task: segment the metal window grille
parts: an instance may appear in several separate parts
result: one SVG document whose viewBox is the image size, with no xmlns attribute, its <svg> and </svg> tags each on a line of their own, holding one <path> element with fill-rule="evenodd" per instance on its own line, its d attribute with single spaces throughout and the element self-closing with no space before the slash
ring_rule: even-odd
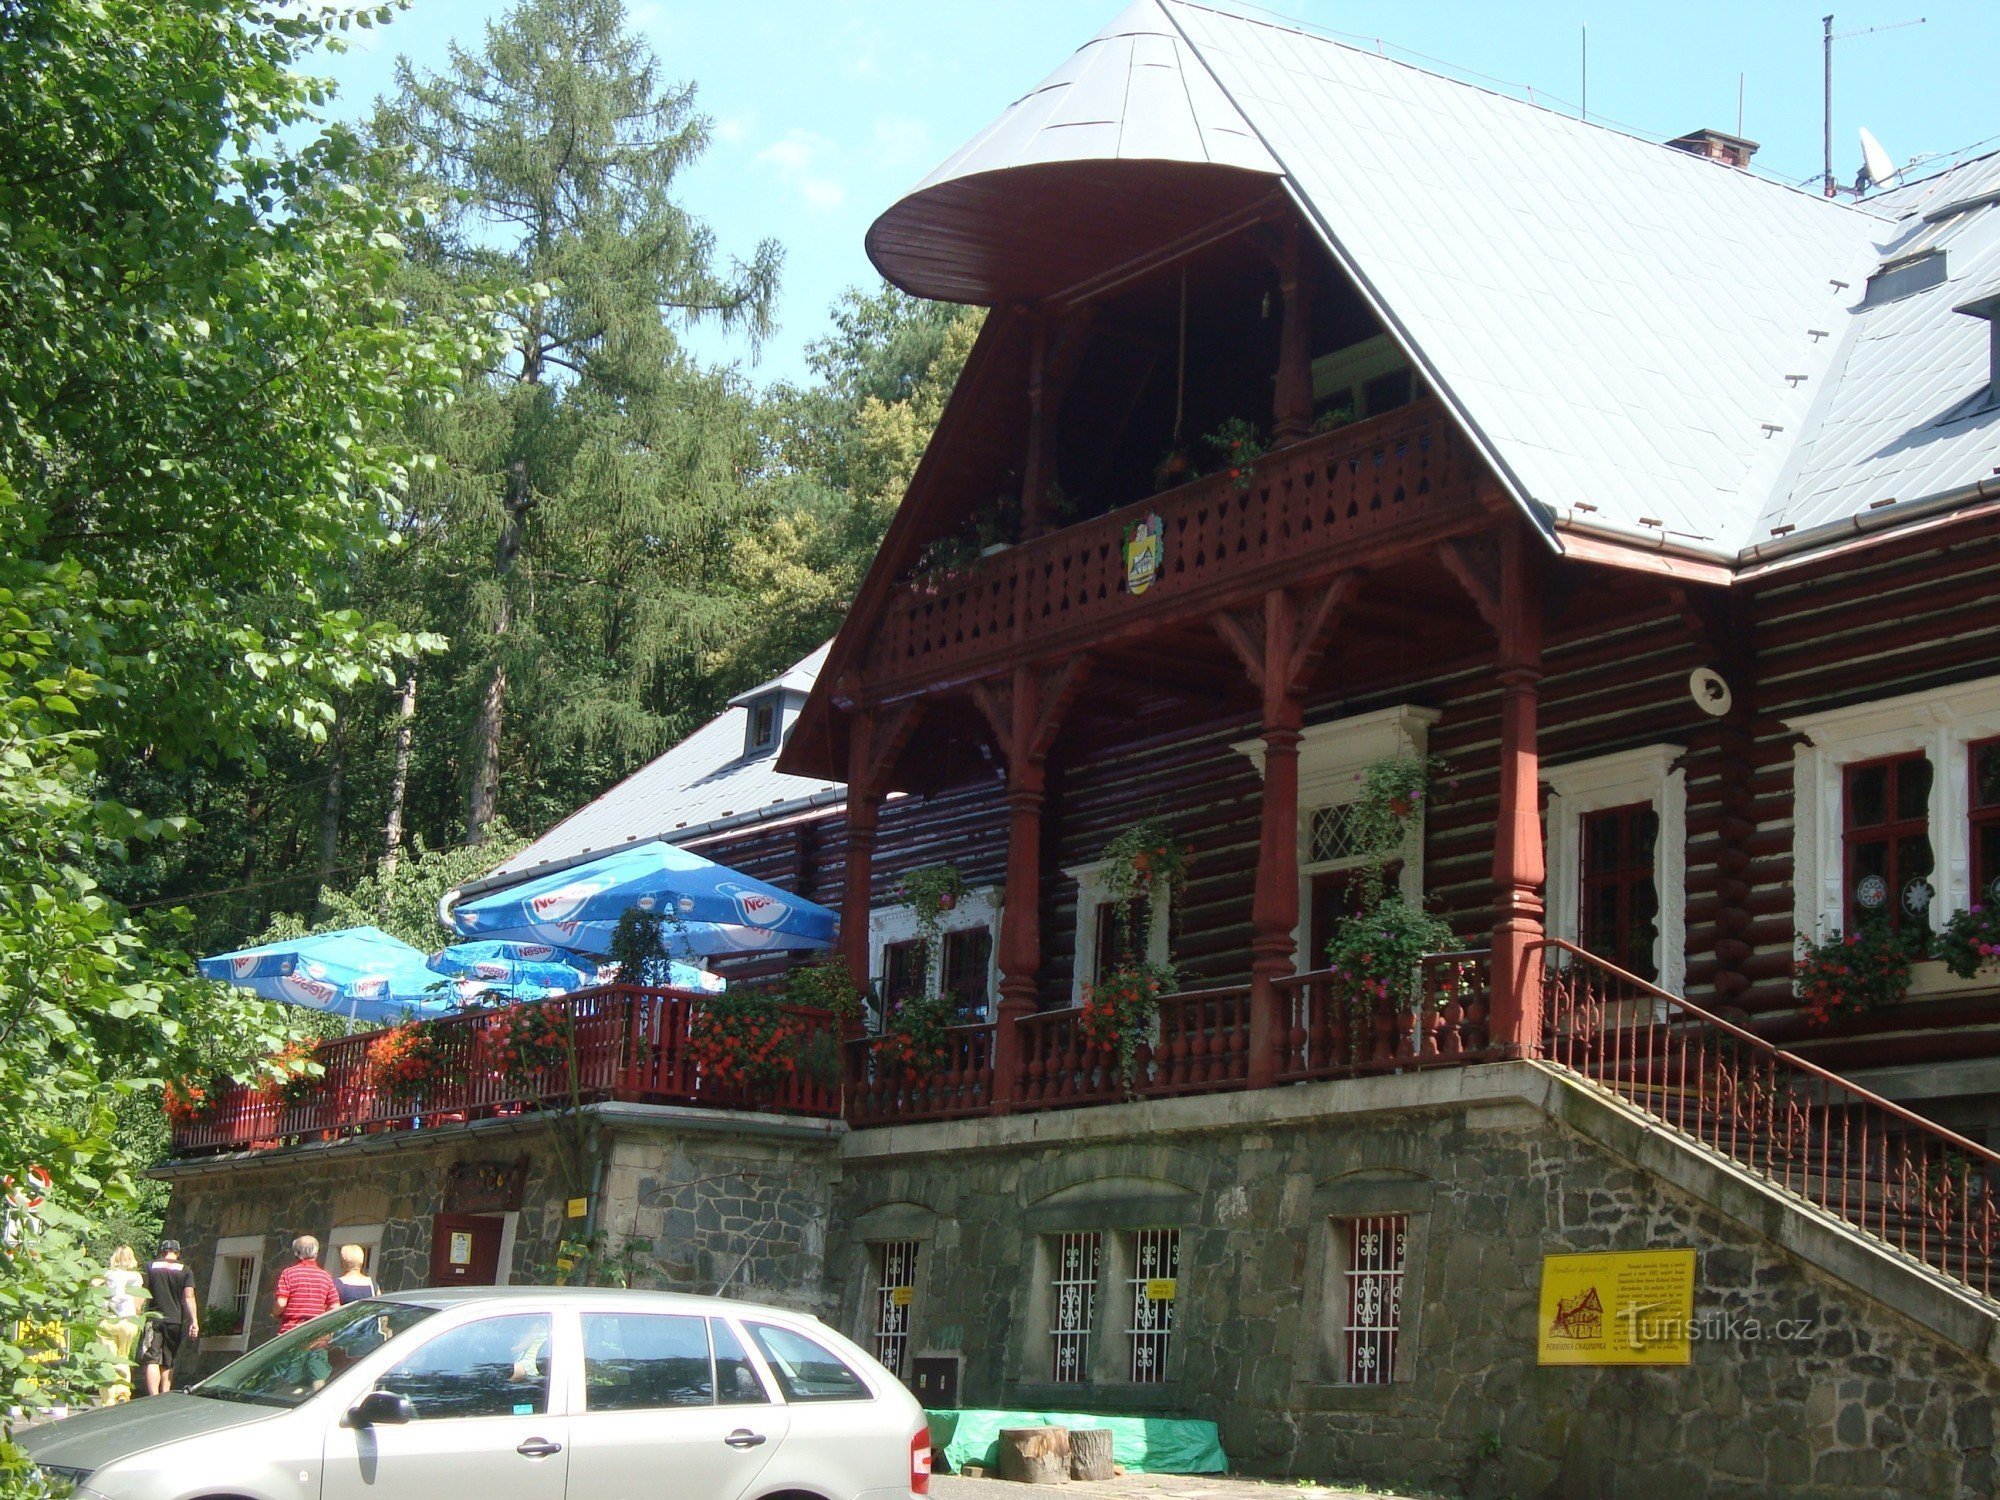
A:
<svg viewBox="0 0 2000 1500">
<path fill-rule="evenodd" d="M 239 1257 L 235 1259 L 233 1282 L 233 1306 L 248 1311 L 254 1300 L 255 1288 L 256 1260 L 252 1257 Z"/>
<path fill-rule="evenodd" d="M 1399 1328 L 1407 1233 L 1406 1215 L 1364 1217 L 1348 1221 L 1344 1366 L 1344 1380 L 1354 1384 L 1387 1384 L 1393 1379 Z"/>
<path fill-rule="evenodd" d="M 1318 864 L 1333 863 L 1361 858 L 1368 853 L 1356 822 L 1356 804 L 1349 803 L 1316 808 L 1311 812 L 1309 827 L 1309 863 Z"/>
<path fill-rule="evenodd" d="M 1128 1334 L 1130 1352 L 1129 1379 L 1136 1384 L 1164 1383 L 1174 1327 L 1179 1263 L 1179 1231 L 1175 1229 L 1148 1229 L 1132 1235 L 1131 1275 L 1128 1279 L 1132 1311 Z"/>
<path fill-rule="evenodd" d="M 876 1246 L 876 1308 L 872 1351 L 880 1363 L 899 1378 L 905 1376 L 919 1242 L 910 1239 L 882 1243 Z"/>
<path fill-rule="evenodd" d="M 1090 1339 L 1093 1327 L 1101 1243 L 1099 1233 L 1066 1233 L 1057 1237 L 1051 1286 L 1054 1317 L 1052 1329 L 1053 1361 L 1052 1379 L 1059 1383 L 1080 1383 L 1088 1380 Z"/>
</svg>

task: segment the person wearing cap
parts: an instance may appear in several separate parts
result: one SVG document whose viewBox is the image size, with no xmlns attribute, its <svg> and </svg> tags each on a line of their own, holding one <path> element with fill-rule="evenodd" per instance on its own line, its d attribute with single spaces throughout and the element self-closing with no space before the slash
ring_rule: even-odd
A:
<svg viewBox="0 0 2000 1500">
<path fill-rule="evenodd" d="M 175 1365 L 185 1341 L 199 1337 L 199 1322 L 191 1275 L 181 1262 L 179 1241 L 163 1238 L 156 1256 L 143 1273 L 148 1300 L 147 1325 L 140 1338 L 138 1357 L 143 1395 L 152 1396 L 172 1391 Z"/>
</svg>

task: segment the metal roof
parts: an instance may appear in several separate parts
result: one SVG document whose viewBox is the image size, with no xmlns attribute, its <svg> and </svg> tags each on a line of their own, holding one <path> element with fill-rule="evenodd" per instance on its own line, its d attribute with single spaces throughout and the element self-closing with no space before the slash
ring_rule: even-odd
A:
<svg viewBox="0 0 2000 1500">
<path fill-rule="evenodd" d="M 839 796 L 843 784 L 778 772 L 775 749 L 746 756 L 747 701 L 778 686 L 800 694 L 810 691 L 831 643 L 824 644 L 772 682 L 739 698 L 722 714 L 564 820 L 465 890 L 492 889 L 545 869 L 655 838 L 678 844 L 699 833 L 798 812 Z M 790 733 L 798 704 L 789 703 L 781 733 Z"/>
<path fill-rule="evenodd" d="M 1939 427 L 1936 418 L 1987 380 L 1984 323 L 1953 311 L 2000 223 L 1991 204 L 1972 209 L 1953 237 L 1949 285 L 1876 308 L 1864 304 L 1869 273 L 1925 229 L 1922 213 L 2000 186 L 2000 167 L 1991 158 L 1857 204 L 1823 197 L 1284 25 L 1172 0 L 1139 0 L 879 220 L 907 240 L 950 184 L 980 179 L 979 205 L 956 201 L 946 247 L 904 285 L 963 288 L 948 260 L 979 257 L 977 212 L 1006 234 L 1005 174 L 1065 162 L 1201 161 L 1280 174 L 1326 243 L 1535 520 L 1729 562 L 1752 558 L 1777 528 L 1804 533 L 1867 511 L 1960 487 L 1992 471 L 1993 417 Z"/>
</svg>

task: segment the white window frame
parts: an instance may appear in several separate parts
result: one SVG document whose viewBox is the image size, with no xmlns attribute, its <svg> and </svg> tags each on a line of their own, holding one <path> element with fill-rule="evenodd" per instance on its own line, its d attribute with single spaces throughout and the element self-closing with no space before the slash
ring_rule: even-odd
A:
<svg viewBox="0 0 2000 1500">
<path fill-rule="evenodd" d="M 380 1273 L 381 1249 L 385 1228 L 384 1223 L 339 1225 L 332 1228 L 323 1242 L 322 1266 L 337 1279 L 340 1275 L 339 1248 L 345 1244 L 361 1245 L 367 1253 L 365 1272 L 384 1290 Z"/>
<path fill-rule="evenodd" d="M 1928 815 L 1936 861 L 1934 897 L 1927 918 L 1933 930 L 1940 930 L 1950 915 L 1970 906 L 1970 745 L 2000 735 L 2000 675 L 1907 695 L 1788 718 L 1785 726 L 1805 737 L 1794 750 L 1794 932 L 1821 941 L 1844 926 L 1844 769 L 1849 765 L 1912 752 L 1925 752 L 1933 769 Z"/>
<path fill-rule="evenodd" d="M 1319 874 L 1358 867 L 1366 861 L 1359 857 L 1320 861 L 1311 860 L 1313 815 L 1322 809 L 1356 802 L 1362 793 L 1362 774 L 1372 762 L 1398 756 L 1422 758 L 1428 754 L 1428 732 L 1441 716 L 1440 711 L 1401 703 L 1384 709 L 1305 727 L 1300 734 L 1297 843 L 1299 878 L 1299 920 L 1294 932 L 1295 972 L 1304 973 L 1321 966 L 1318 956 L 1308 953 L 1313 878 Z M 1420 905 L 1424 896 L 1425 808 L 1420 808 L 1406 822 L 1398 887 L 1405 900 Z M 1231 747 L 1251 760 L 1261 778 L 1264 771 L 1265 747 L 1262 737 L 1237 742 Z"/>
<path fill-rule="evenodd" d="M 987 1021 L 992 1020 L 999 979 L 999 921 L 1001 906 L 1001 887 L 991 885 L 968 890 L 950 910 L 939 913 L 939 940 L 928 956 L 926 992 L 936 994 L 942 982 L 944 935 L 983 928 L 991 934 L 987 983 Z M 887 949 L 894 944 L 916 940 L 923 936 L 915 911 L 907 904 L 872 909 L 869 917 L 871 972 L 875 989 L 879 993 L 887 973 Z"/>
<path fill-rule="evenodd" d="M 1083 993 L 1097 965 L 1097 920 L 1099 910 L 1114 899 L 1107 879 L 1112 861 L 1099 860 L 1064 868 L 1064 874 L 1077 885 L 1076 922 L 1070 1005 L 1082 1006 Z M 1150 890 L 1143 957 L 1147 963 L 1165 965 L 1169 958 L 1171 894 L 1164 884 L 1155 884 Z"/>
<path fill-rule="evenodd" d="M 257 1300 L 262 1290 L 262 1275 L 266 1241 L 263 1235 L 221 1237 L 216 1244 L 212 1263 L 209 1295 L 204 1307 L 238 1306 L 232 1269 L 237 1262 L 248 1259 L 252 1264 L 247 1301 L 241 1302 L 242 1316 L 240 1332 L 232 1335 L 204 1337 L 203 1345 L 212 1351 L 241 1352 L 247 1349 L 249 1328 L 257 1310 Z"/>
<path fill-rule="evenodd" d="M 1546 928 L 1552 937 L 1580 943 L 1583 860 L 1581 829 L 1586 814 L 1643 802 L 1654 807 L 1659 819 L 1654 858 L 1654 878 L 1660 903 L 1653 962 L 1658 987 L 1675 994 L 1685 994 L 1687 801 L 1685 771 L 1675 763 L 1686 753 L 1683 746 L 1656 744 L 1556 767 L 1543 767 L 1540 774 L 1550 793 L 1547 810 Z"/>
</svg>

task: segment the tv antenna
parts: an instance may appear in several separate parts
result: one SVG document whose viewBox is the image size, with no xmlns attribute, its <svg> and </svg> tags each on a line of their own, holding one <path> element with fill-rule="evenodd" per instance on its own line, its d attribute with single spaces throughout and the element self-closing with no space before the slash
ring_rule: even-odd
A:
<svg viewBox="0 0 2000 1500">
<path fill-rule="evenodd" d="M 1837 34 L 1833 30 L 1834 15 L 1828 14 L 1823 19 L 1824 106 L 1823 117 L 1823 164 L 1822 187 L 1824 196 L 1831 198 L 1838 192 L 1833 170 L 1832 122 L 1833 42 L 1843 40 L 1925 24 L 1927 19 L 1921 17 L 1896 23 L 1858 29 Z"/>
</svg>

